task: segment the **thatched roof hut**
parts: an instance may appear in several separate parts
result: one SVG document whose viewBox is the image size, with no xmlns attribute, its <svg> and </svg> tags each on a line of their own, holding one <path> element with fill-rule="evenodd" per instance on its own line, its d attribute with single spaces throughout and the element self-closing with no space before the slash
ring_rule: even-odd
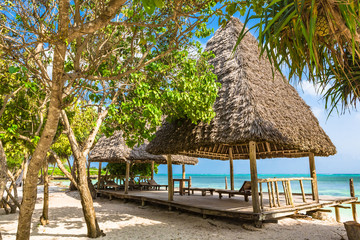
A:
<svg viewBox="0 0 360 240">
<path fill-rule="evenodd" d="M 127 161 L 132 162 L 145 163 L 149 163 L 153 161 L 158 164 L 167 164 L 166 156 L 158 155 L 152 155 L 145 151 L 147 144 L 144 144 L 138 147 L 132 149 L 127 146 L 121 131 L 116 131 L 114 135 L 108 138 L 102 137 L 97 143 L 92 150 L 89 156 L 89 162 L 107 162 L 111 163 L 118 162 L 125 162 Z M 182 165 L 182 164 L 191 165 L 196 165 L 198 162 L 198 158 L 179 155 L 174 155 L 176 156 L 172 156 L 173 164 Z"/>
<path fill-rule="evenodd" d="M 276 72 L 273 79 L 272 67 L 269 61 L 264 57 L 259 58 L 260 53 L 256 39 L 249 33 L 243 39 L 233 55 L 232 52 L 243 25 L 238 19 L 232 18 L 225 28 L 219 28 L 207 44 L 206 51 L 213 51 L 215 56 L 210 63 L 215 67 L 214 72 L 222 86 L 219 90 L 218 97 L 214 105 L 216 116 L 210 124 L 202 123 L 196 125 L 187 120 L 182 119 L 171 123 L 165 123 L 158 131 L 154 140 L 148 145 L 146 150 L 153 154 L 182 154 L 190 156 L 202 157 L 225 160 L 229 159 L 229 150 L 231 146 L 234 159 L 249 159 L 249 141 L 256 142 L 256 158 L 295 157 L 309 156 L 310 152 L 318 156 L 328 156 L 336 153 L 336 148 L 320 126 L 318 121 L 311 111 L 309 106 L 303 101 L 297 92 L 280 73 Z"/>
</svg>

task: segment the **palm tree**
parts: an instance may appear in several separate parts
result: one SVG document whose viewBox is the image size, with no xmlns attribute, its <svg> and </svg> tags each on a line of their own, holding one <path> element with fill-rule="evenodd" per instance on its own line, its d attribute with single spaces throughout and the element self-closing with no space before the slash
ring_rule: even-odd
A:
<svg viewBox="0 0 360 240">
<path fill-rule="evenodd" d="M 351 0 L 273 0 L 260 6 L 255 4 L 250 5 L 245 23 L 251 20 L 257 22 L 249 29 L 257 29 L 259 44 L 263 54 L 266 54 L 276 69 L 280 70 L 285 68 L 289 68 L 288 79 L 295 81 L 300 81 L 306 78 L 320 87 L 326 101 L 326 106 L 330 111 L 341 108 L 341 112 L 350 107 L 356 107 L 360 94 L 360 37 L 359 28 L 360 22 L 359 1 Z M 239 38 L 239 42 L 246 32 L 244 28 Z"/>
</svg>

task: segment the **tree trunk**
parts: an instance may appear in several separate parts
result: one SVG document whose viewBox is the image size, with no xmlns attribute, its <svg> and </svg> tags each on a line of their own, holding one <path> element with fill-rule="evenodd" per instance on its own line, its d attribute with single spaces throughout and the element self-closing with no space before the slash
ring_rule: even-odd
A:
<svg viewBox="0 0 360 240">
<path fill-rule="evenodd" d="M 67 157 L 68 167 L 69 165 L 70 172 L 72 172 L 72 167 L 70 163 L 69 157 Z"/>
<path fill-rule="evenodd" d="M 71 174 L 73 178 L 74 179 L 75 179 L 78 184 L 77 171 L 77 165 L 75 161 L 74 160 L 73 165 L 71 169 Z M 70 191 L 74 191 L 78 189 L 76 185 L 72 182 L 70 184 Z"/>
<path fill-rule="evenodd" d="M 43 172 L 43 168 L 41 168 L 40 171 L 40 180 L 38 184 L 39 185 L 43 185 L 44 183 L 44 177 Z"/>
<path fill-rule="evenodd" d="M 71 182 L 71 185 L 72 183 L 75 187 L 75 191 L 77 188 L 77 182 L 73 177 L 67 170 L 62 163 L 60 159 L 56 153 L 52 150 L 50 148 L 50 152 L 54 155 L 54 159 L 55 158 L 59 168 Z"/>
<path fill-rule="evenodd" d="M 28 171 L 23 189 L 23 198 L 20 211 L 16 239 L 19 240 L 28 240 L 30 237 L 31 222 L 37 196 L 37 184 L 38 174 L 56 133 L 60 116 L 62 101 L 62 96 L 64 81 L 63 77 L 64 69 L 64 65 L 67 45 L 64 38 L 61 42 L 54 46 L 53 73 L 51 84 L 51 94 L 48 112 L 47 120 L 39 141 L 33 154 L 28 169 Z M 59 39 L 62 39 L 64 32 L 68 27 L 69 21 L 68 17 L 69 1 L 59 1 L 59 14 L 58 12 L 59 19 L 58 30 L 60 34 Z"/>
<path fill-rule="evenodd" d="M 8 170 L 7 171 L 7 175 L 10 180 L 11 180 L 11 184 L 8 190 L 7 188 L 6 191 L 8 192 L 8 196 L 6 197 L 6 201 L 9 202 L 11 198 L 15 204 L 13 208 L 11 210 L 13 211 L 10 213 L 16 213 L 16 206 L 18 206 L 20 210 L 20 204 L 18 202 L 18 196 L 16 182 L 14 175 Z M 17 177 L 21 171 L 20 168 L 18 172 L 16 175 Z M 14 195 L 12 197 L 11 192 L 14 191 Z"/>
<path fill-rule="evenodd" d="M 5 189 L 7 181 L 7 168 L 6 157 L 2 144 L 1 139 L 0 142 L 0 199 L 2 199 Z"/>
<path fill-rule="evenodd" d="M 51 175 L 52 178 L 57 164 L 58 163 L 54 163 L 53 165 L 53 169 Z"/>
<path fill-rule="evenodd" d="M 91 163 L 87 162 L 87 175 L 89 179 L 90 177 L 90 164 Z"/>
<path fill-rule="evenodd" d="M 23 188 L 23 198 L 20 211 L 18 225 L 17 236 L 16 240 L 26 240 L 30 238 L 30 231 L 32 215 L 34 209 L 37 196 L 37 186 L 38 174 L 42 164 L 47 152 L 50 147 L 56 132 L 60 115 L 61 102 L 62 96 L 62 80 L 54 78 L 52 89 L 52 94 L 49 107 L 48 116 L 43 132 L 36 148 L 33 155 L 29 165 L 24 187 Z M 56 48 L 55 53 L 60 50 Z M 62 76 L 58 76 L 59 79 Z M 64 52 L 65 54 L 65 47 Z"/>
<path fill-rule="evenodd" d="M 103 233 L 100 229 L 96 218 L 95 210 L 93 206 L 93 200 L 88 186 L 88 182 L 86 172 L 86 157 L 82 155 L 79 159 L 75 159 L 76 162 L 77 160 L 78 173 L 78 177 L 79 181 L 78 184 L 81 200 L 84 217 L 87 225 L 87 229 L 88 231 L 87 236 L 91 238 L 96 238 L 104 235 Z"/>
<path fill-rule="evenodd" d="M 1 139 L 0 141 L 0 200 L 1 198 L 2 200 L 5 189 L 7 181 L 7 168 L 6 157 L 2 144 Z M 1 233 L 0 231 L 0 240 L 2 240 Z M 6 205 L 3 207 L 6 208 Z"/>
<path fill-rule="evenodd" d="M 40 222 L 43 226 L 47 226 L 45 225 L 49 224 L 48 212 L 49 206 L 49 187 L 48 168 L 48 162 L 47 158 L 45 158 L 44 163 L 44 175 L 43 173 L 44 181 L 43 179 L 44 185 L 44 193 L 43 208 L 43 212 L 41 217 L 40 218 Z"/>
<path fill-rule="evenodd" d="M 86 157 L 94 141 L 96 135 L 99 129 L 101 124 L 107 113 L 107 111 L 102 113 L 97 120 L 97 123 L 95 127 L 88 138 L 85 145 L 82 150 L 79 148 L 79 144 L 77 143 L 75 135 L 71 128 L 70 124 L 65 111 L 63 110 L 61 114 L 62 118 L 71 147 L 73 154 L 74 158 L 74 162 L 73 166 L 77 165 L 78 177 L 78 189 L 80 193 L 81 200 L 83 211 L 84 216 L 87 226 L 88 233 L 87 236 L 91 238 L 95 238 L 106 235 L 100 230 L 96 217 L 95 210 L 93 206 L 93 200 L 88 186 L 86 162 Z"/>
</svg>

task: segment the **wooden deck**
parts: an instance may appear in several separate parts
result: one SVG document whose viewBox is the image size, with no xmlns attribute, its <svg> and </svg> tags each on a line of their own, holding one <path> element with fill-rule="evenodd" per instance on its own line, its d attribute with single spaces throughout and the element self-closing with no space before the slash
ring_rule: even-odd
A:
<svg viewBox="0 0 360 240">
<path fill-rule="evenodd" d="M 309 195 L 306 196 L 306 203 L 303 203 L 301 193 L 300 195 L 294 194 L 294 206 L 285 206 L 285 202 L 281 203 L 283 207 L 273 208 L 265 207 L 269 202 L 265 195 L 263 200 L 264 207 L 261 213 L 252 213 L 252 206 L 251 197 L 249 197 L 249 202 L 244 202 L 244 196 L 236 196 L 229 198 L 225 195 L 222 199 L 219 199 L 218 194 L 202 196 L 200 192 L 193 195 L 174 195 L 174 201 L 168 201 L 168 191 L 130 191 L 125 195 L 123 191 L 105 190 L 99 190 L 100 196 L 106 196 L 110 198 L 124 199 L 141 202 L 141 204 L 152 203 L 157 204 L 171 208 L 193 212 L 198 214 L 225 217 L 235 218 L 241 220 L 259 222 L 267 220 L 274 219 L 286 216 L 290 216 L 300 211 L 309 211 L 344 203 L 348 203 L 357 201 L 357 198 L 351 197 L 342 197 L 320 196 L 320 203 L 315 203 Z"/>
</svg>

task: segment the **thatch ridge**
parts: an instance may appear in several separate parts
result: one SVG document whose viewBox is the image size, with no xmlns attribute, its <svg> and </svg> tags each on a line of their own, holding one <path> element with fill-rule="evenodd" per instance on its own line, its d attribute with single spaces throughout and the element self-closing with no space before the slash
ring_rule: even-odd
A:
<svg viewBox="0 0 360 240">
<path fill-rule="evenodd" d="M 233 55 L 232 52 L 243 25 L 237 18 L 232 18 L 225 28 L 219 28 L 207 44 L 206 51 L 213 51 L 215 57 L 210 62 L 214 67 L 214 72 L 222 86 L 219 90 L 218 97 L 214 105 L 216 115 L 210 124 L 202 123 L 196 125 L 187 120 L 182 119 L 171 123 L 165 123 L 156 134 L 155 139 L 147 146 L 147 151 L 154 154 L 185 154 L 193 156 L 221 159 L 228 159 L 228 146 L 237 146 L 235 159 L 247 159 L 246 144 L 250 141 L 258 142 L 258 151 L 264 153 L 258 154 L 258 158 L 285 157 L 296 157 L 307 156 L 310 151 L 319 156 L 328 156 L 336 153 L 336 148 L 320 126 L 318 121 L 311 111 L 309 106 L 303 101 L 297 92 L 280 73 L 276 72 L 274 79 L 272 73 L 272 67 L 269 61 L 264 57 L 259 58 L 260 53 L 256 39 L 249 33 L 244 37 Z"/>
<path fill-rule="evenodd" d="M 147 144 L 140 145 L 139 147 L 135 147 L 132 149 L 127 146 L 121 131 L 117 131 L 110 138 L 103 137 L 98 141 L 92 150 L 89 155 L 89 162 L 127 162 L 125 161 L 133 162 L 138 162 L 145 163 L 149 162 L 154 161 L 158 164 L 167 164 L 166 156 L 158 155 L 153 155 L 145 151 Z M 198 159 L 194 157 L 183 156 L 179 155 L 173 155 L 172 158 L 173 164 L 182 164 L 195 165 L 198 163 Z"/>
</svg>

